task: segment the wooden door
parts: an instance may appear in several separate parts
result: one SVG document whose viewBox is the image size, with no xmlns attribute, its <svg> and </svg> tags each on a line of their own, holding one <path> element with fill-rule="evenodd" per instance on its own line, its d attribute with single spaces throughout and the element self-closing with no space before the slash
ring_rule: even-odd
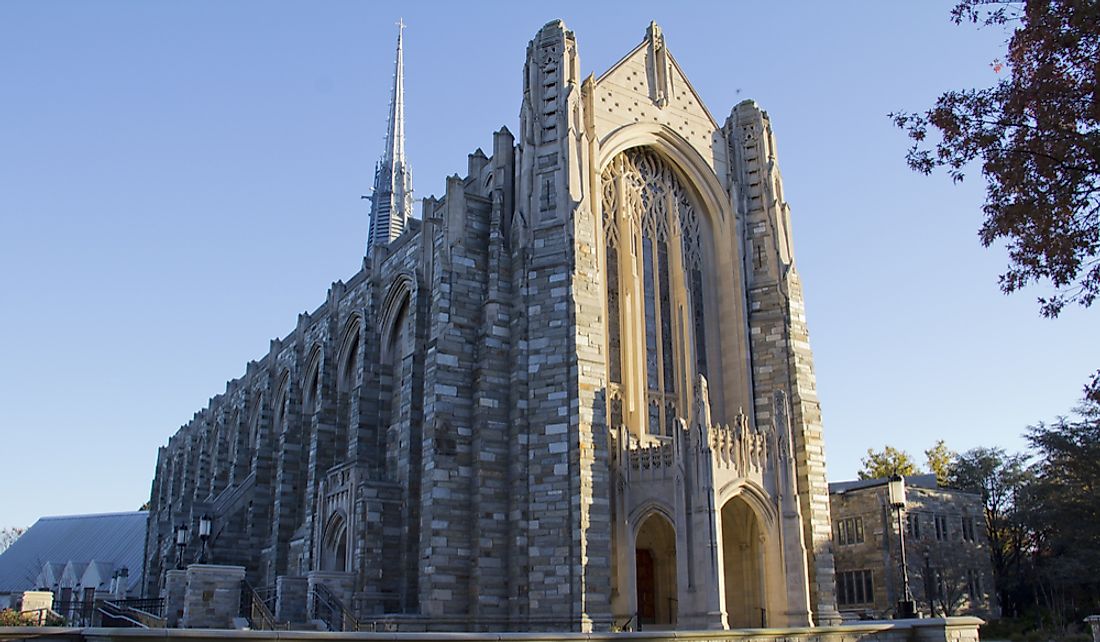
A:
<svg viewBox="0 0 1100 642">
<path fill-rule="evenodd" d="M 639 622 L 652 623 L 656 620 L 655 570 L 652 552 L 647 549 L 636 550 L 636 579 L 638 616 Z"/>
</svg>

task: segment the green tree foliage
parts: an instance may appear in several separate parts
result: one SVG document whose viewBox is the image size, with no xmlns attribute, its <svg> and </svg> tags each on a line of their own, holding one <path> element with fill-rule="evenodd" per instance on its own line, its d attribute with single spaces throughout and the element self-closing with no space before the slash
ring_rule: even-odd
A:
<svg viewBox="0 0 1100 642">
<path fill-rule="evenodd" d="M 957 456 L 948 478 L 947 486 L 980 494 L 984 508 L 986 532 L 990 547 L 991 559 L 1002 610 L 1010 616 L 1019 612 L 1018 589 L 1024 581 L 1024 566 L 1030 543 L 1030 529 L 1019 508 L 1020 500 L 1032 478 L 1027 466 L 1027 459 L 1024 455 L 1006 453 L 1005 449 L 980 447 L 965 452 Z"/>
<path fill-rule="evenodd" d="M 919 474 L 920 471 L 910 455 L 906 452 L 887 445 L 880 452 L 869 448 L 865 457 L 861 458 L 862 469 L 858 473 L 859 479 L 875 479 L 889 477 L 895 474 L 906 476 Z"/>
<path fill-rule="evenodd" d="M 954 463 L 958 454 L 946 447 L 945 441 L 941 439 L 936 442 L 932 447 L 924 451 L 928 470 L 936 475 L 937 484 L 941 486 L 948 486 L 950 477 Z"/>
<path fill-rule="evenodd" d="M 971 162 L 979 161 L 986 182 L 985 219 L 978 233 L 985 247 L 1001 241 L 1007 246 L 1010 264 L 1000 278 L 1000 288 L 1008 294 L 1036 281 L 1053 285 L 1053 294 L 1038 298 L 1043 315 L 1056 317 L 1068 302 L 1089 307 L 1100 293 L 1100 67 L 1100 2 L 1071 0 L 1030 0 L 1022 3 L 999 0 L 961 0 L 951 13 L 954 21 L 1011 29 L 1005 57 L 992 65 L 1003 78 L 990 88 L 949 91 L 940 96 L 933 107 L 921 113 L 898 112 L 889 116 L 914 141 L 906 157 L 910 168 L 926 174 L 943 167 L 956 183 L 964 179 L 964 171 Z M 1086 394 L 1100 402 L 1100 370 L 1086 388 Z M 939 136 L 931 141 L 928 133 L 934 128 Z"/>
<path fill-rule="evenodd" d="M 1100 402 L 1086 401 L 1073 418 L 1061 418 L 1052 424 L 1041 424 L 1029 428 L 1025 436 L 1040 456 L 1033 469 L 1036 478 L 1030 485 L 1025 509 L 1033 534 L 1032 561 L 1033 565 L 1032 584 L 1036 599 L 1045 606 L 1054 624 L 1064 626 L 1092 612 L 1100 612 L 1100 438 Z"/>
</svg>

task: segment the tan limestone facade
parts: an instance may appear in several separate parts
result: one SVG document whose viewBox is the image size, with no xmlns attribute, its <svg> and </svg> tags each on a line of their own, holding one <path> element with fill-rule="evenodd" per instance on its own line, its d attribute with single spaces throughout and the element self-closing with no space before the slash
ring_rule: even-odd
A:
<svg viewBox="0 0 1100 642">
<path fill-rule="evenodd" d="M 395 241 L 374 248 L 357 275 L 332 285 L 326 301 L 218 395 L 160 449 L 151 500 L 145 592 L 158 595 L 176 562 L 175 527 L 190 527 L 185 559 L 195 558 L 199 516 L 213 517 L 208 561 L 243 567 L 252 588 L 286 587 L 278 608 L 289 619 L 310 618 L 318 585 L 362 622 L 472 630 L 704 629 L 813 626 L 838 622 L 821 420 L 801 289 L 770 119 L 752 101 L 741 102 L 721 124 L 706 110 L 653 24 L 639 45 L 602 76 L 582 77 L 576 38 L 559 20 L 543 26 L 527 48 L 519 132 L 497 131 L 490 154 L 472 153 L 466 177 L 449 177 L 443 197 L 425 199 L 422 212 Z"/>
</svg>

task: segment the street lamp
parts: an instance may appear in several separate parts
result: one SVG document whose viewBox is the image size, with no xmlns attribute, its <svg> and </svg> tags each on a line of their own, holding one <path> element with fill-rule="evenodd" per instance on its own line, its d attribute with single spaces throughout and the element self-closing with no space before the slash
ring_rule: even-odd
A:
<svg viewBox="0 0 1100 642">
<path fill-rule="evenodd" d="M 176 568 L 179 570 L 183 570 L 183 552 L 186 546 L 187 533 L 188 529 L 186 525 L 180 525 L 176 527 L 175 539 L 175 543 L 177 547 L 177 564 Z"/>
<path fill-rule="evenodd" d="M 902 522 L 902 514 L 906 507 L 905 486 L 904 478 L 896 473 L 888 479 L 888 493 L 890 505 L 896 512 L 900 546 L 900 552 L 903 589 L 902 596 L 897 605 L 896 617 L 904 619 L 914 618 L 916 610 L 909 583 L 906 557 L 905 534 Z"/>
<path fill-rule="evenodd" d="M 212 520 L 210 516 L 204 513 L 200 518 L 199 523 L 199 535 L 202 545 L 199 563 L 203 564 L 207 563 L 207 543 L 211 532 Z"/>
</svg>

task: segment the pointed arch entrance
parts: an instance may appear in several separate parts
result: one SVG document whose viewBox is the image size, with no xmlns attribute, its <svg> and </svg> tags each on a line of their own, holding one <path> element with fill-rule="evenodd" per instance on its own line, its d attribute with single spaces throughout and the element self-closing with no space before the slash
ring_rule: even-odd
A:
<svg viewBox="0 0 1100 642">
<path fill-rule="evenodd" d="M 678 604 L 677 587 L 676 533 L 673 526 L 665 517 L 657 513 L 652 513 L 642 523 L 635 540 L 635 571 L 638 622 L 643 625 L 676 625 Z"/>
<path fill-rule="evenodd" d="M 729 629 L 767 626 L 765 572 L 765 549 L 763 543 L 763 533 L 757 514 L 742 497 L 736 496 L 726 502 L 721 511 L 723 564 L 725 595 L 725 605 Z"/>
<path fill-rule="evenodd" d="M 343 572 L 347 570 L 347 549 L 348 533 L 347 524 L 342 514 L 336 513 L 331 517 L 326 526 L 322 542 L 321 561 L 321 570 Z"/>
</svg>

